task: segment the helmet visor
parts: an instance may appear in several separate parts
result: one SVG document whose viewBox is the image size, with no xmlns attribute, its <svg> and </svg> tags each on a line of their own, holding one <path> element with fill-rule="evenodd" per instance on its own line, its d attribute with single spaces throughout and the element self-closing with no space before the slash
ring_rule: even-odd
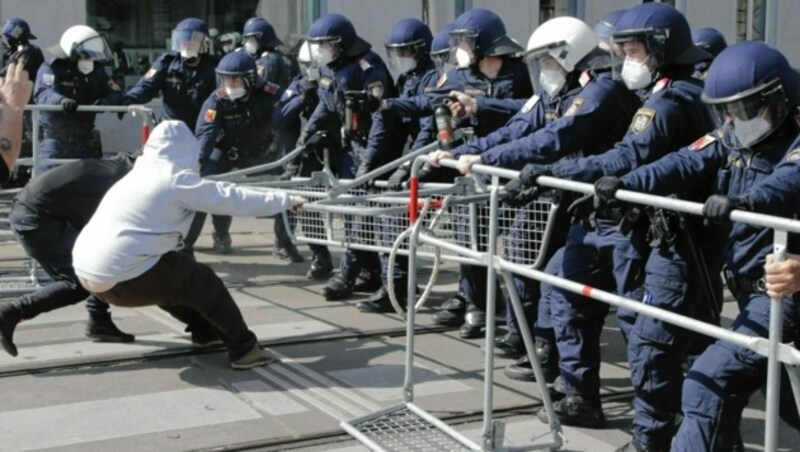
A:
<svg viewBox="0 0 800 452">
<path fill-rule="evenodd" d="M 656 70 L 664 64 L 664 57 L 666 48 L 667 36 L 666 30 L 654 29 L 649 29 L 645 30 L 635 30 L 616 33 L 612 36 L 611 45 L 611 50 L 613 73 L 613 79 L 622 80 L 622 70 L 626 59 L 647 64 L 651 69 L 651 71 Z"/>
<path fill-rule="evenodd" d="M 455 67 L 452 61 L 452 56 L 449 48 L 442 51 L 430 54 L 432 60 L 439 74 L 443 74 L 447 72 Z"/>
<path fill-rule="evenodd" d="M 205 39 L 205 34 L 199 31 L 193 30 L 173 30 L 171 37 L 171 50 L 177 52 L 200 53 Z"/>
<path fill-rule="evenodd" d="M 104 38 L 100 36 L 95 36 L 74 45 L 73 51 L 79 59 L 89 59 L 95 61 L 109 61 L 113 58 L 109 47 Z"/>
<path fill-rule="evenodd" d="M 477 41 L 477 34 L 469 30 L 455 30 L 450 32 L 450 48 L 452 55 L 452 60 L 461 68 L 469 67 L 473 64 L 477 63 L 478 48 Z"/>
<path fill-rule="evenodd" d="M 733 149 L 749 148 L 764 140 L 782 124 L 788 113 L 787 98 L 782 85 L 777 78 L 744 96 L 731 100 L 718 102 L 703 95 L 703 99 L 708 105 L 718 130 L 718 134 L 723 144 L 727 147 Z"/>
<path fill-rule="evenodd" d="M 324 37 L 322 38 L 309 38 L 309 48 L 312 64 L 317 67 L 323 67 L 339 59 L 342 54 L 341 43 L 341 37 Z"/>
<path fill-rule="evenodd" d="M 391 70 L 398 73 L 404 73 L 416 68 L 417 60 L 417 51 L 415 45 L 406 45 L 402 46 L 386 45 L 386 51 L 388 59 L 388 63 Z"/>
<path fill-rule="evenodd" d="M 564 68 L 553 55 L 560 55 L 562 51 L 567 50 L 567 43 L 563 42 L 554 43 L 544 47 L 533 49 L 525 53 L 524 58 L 527 65 L 529 74 L 535 93 L 540 94 L 544 89 L 542 81 L 547 79 L 547 77 L 542 77 L 542 74 L 564 73 Z"/>
</svg>

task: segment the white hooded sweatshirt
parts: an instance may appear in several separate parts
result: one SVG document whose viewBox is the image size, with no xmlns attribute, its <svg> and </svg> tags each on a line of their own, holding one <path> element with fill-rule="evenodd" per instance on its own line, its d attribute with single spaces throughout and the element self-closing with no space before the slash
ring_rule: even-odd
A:
<svg viewBox="0 0 800 452">
<path fill-rule="evenodd" d="M 199 143 L 184 122 L 171 120 L 162 122 L 155 127 L 133 169 L 107 192 L 94 215 L 79 236 L 73 249 L 73 263 L 77 276 L 92 283 L 117 283 L 138 277 L 154 266 L 163 254 L 174 250 L 188 231 L 196 211 L 222 215 L 243 216 L 273 215 L 290 207 L 291 198 L 284 193 L 269 193 L 246 188 L 229 183 L 204 180 L 198 174 Z"/>
</svg>

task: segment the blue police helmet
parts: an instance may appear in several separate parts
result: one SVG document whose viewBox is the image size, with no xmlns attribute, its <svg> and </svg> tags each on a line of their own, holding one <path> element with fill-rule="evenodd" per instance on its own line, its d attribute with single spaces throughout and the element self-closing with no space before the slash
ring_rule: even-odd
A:
<svg viewBox="0 0 800 452">
<path fill-rule="evenodd" d="M 433 39 L 431 45 L 430 53 L 449 52 L 450 48 L 450 33 L 453 29 L 455 23 L 451 23 L 447 24 L 439 30 Z"/>
<path fill-rule="evenodd" d="M 727 43 L 721 32 L 714 28 L 710 27 L 696 29 L 692 35 L 692 39 L 695 45 L 705 50 L 714 57 L 715 57 L 727 47 Z"/>
<path fill-rule="evenodd" d="M 181 56 L 185 58 L 193 58 L 206 51 L 206 42 L 209 32 L 208 28 L 205 22 L 197 18 L 186 18 L 178 23 L 171 33 L 171 50 L 181 52 Z"/>
<path fill-rule="evenodd" d="M 616 29 L 616 23 L 627 10 L 625 9 L 621 9 L 619 10 L 611 11 L 600 18 L 596 23 L 593 30 L 599 39 L 606 41 L 610 41 L 614 32 Z"/>
<path fill-rule="evenodd" d="M 682 65 L 689 66 L 709 58 L 709 54 L 693 44 L 690 28 L 685 17 L 672 6 L 662 3 L 646 3 L 634 7 L 626 11 L 619 19 L 616 24 L 616 30 L 613 34 L 613 39 L 616 44 L 623 44 L 630 41 L 643 41 L 648 48 L 648 52 L 654 55 L 656 69 L 674 65 Z"/>
<path fill-rule="evenodd" d="M 327 42 L 334 47 L 334 55 L 333 62 L 341 56 L 355 57 L 364 53 L 370 49 L 371 45 L 366 41 L 357 35 L 354 27 L 351 21 L 344 16 L 339 14 L 327 14 L 314 21 L 309 30 L 308 40 L 310 45 Z M 312 47 L 312 59 L 315 53 Z"/>
<path fill-rule="evenodd" d="M 245 40 L 249 37 L 253 37 L 257 40 L 259 48 L 275 48 L 284 44 L 277 36 L 273 26 L 265 19 L 258 17 L 253 17 L 246 22 L 243 28 L 242 36 Z"/>
<path fill-rule="evenodd" d="M 257 66 L 254 58 L 245 52 L 230 52 L 223 57 L 219 62 L 215 71 L 220 81 L 228 77 L 242 77 L 246 84 L 248 89 L 252 89 L 257 86 L 258 77 L 257 76 Z"/>
<path fill-rule="evenodd" d="M 451 33 L 451 48 L 453 39 L 463 42 L 464 38 L 471 37 L 474 52 L 476 57 L 509 55 L 523 51 L 523 47 L 507 35 L 507 31 L 501 18 L 493 12 L 485 9 L 475 9 L 466 12 L 459 16 L 454 23 Z"/>
<path fill-rule="evenodd" d="M 26 42 L 31 39 L 36 39 L 37 37 L 31 33 L 30 28 L 27 22 L 20 18 L 13 18 L 6 21 L 3 27 L 0 31 L 10 45 L 11 44 L 21 42 Z"/>
<path fill-rule="evenodd" d="M 708 104 L 720 131 L 721 140 L 725 145 L 733 148 L 750 147 L 766 138 L 781 125 L 798 104 L 798 84 L 800 77 L 779 51 L 762 42 L 744 41 L 731 46 L 722 51 L 714 60 L 709 68 L 702 97 L 703 101 Z"/>
<path fill-rule="evenodd" d="M 386 47 L 401 47 L 414 46 L 426 53 L 430 53 L 431 44 L 433 37 L 429 27 L 421 21 L 415 18 L 407 18 L 399 21 L 393 26 L 389 34 L 385 43 Z"/>
<path fill-rule="evenodd" d="M 179 31 L 188 31 L 199 32 L 207 36 L 209 32 L 208 28 L 205 22 L 200 19 L 196 18 L 186 18 L 177 24 L 174 30 Z"/>
</svg>

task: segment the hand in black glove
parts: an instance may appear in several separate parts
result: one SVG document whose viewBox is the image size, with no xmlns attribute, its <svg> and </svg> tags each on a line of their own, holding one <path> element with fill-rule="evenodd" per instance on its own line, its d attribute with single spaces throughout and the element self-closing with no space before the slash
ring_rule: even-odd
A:
<svg viewBox="0 0 800 452">
<path fill-rule="evenodd" d="M 595 190 L 594 201 L 594 207 L 597 209 L 605 205 L 609 205 L 615 202 L 615 194 L 622 186 L 621 180 L 615 176 L 604 176 L 596 181 L 594 185 Z"/>
<path fill-rule="evenodd" d="M 594 210 L 594 195 L 591 194 L 585 195 L 579 198 L 569 205 L 566 212 L 571 216 L 572 222 L 578 222 L 583 220 L 589 216 Z"/>
<path fill-rule="evenodd" d="M 298 144 L 306 146 L 309 149 L 314 148 L 320 145 L 324 140 L 325 136 L 326 136 L 324 132 L 319 132 L 309 133 L 308 131 L 304 131 L 301 135 Z"/>
<path fill-rule="evenodd" d="M 305 103 L 311 105 L 315 105 L 319 102 L 318 91 L 318 85 L 316 81 L 312 80 L 307 80 L 302 87 L 302 96 Z"/>
<path fill-rule="evenodd" d="M 552 165 L 546 165 L 529 163 L 520 171 L 519 179 L 523 188 L 529 188 L 537 185 L 537 179 L 541 176 L 548 176 L 552 175 Z"/>
<path fill-rule="evenodd" d="M 60 104 L 64 112 L 74 112 L 76 111 L 78 107 L 78 103 L 73 99 L 71 98 L 65 97 L 61 99 Z"/>
<path fill-rule="evenodd" d="M 722 223 L 729 221 L 732 210 L 751 210 L 751 203 L 748 195 L 736 195 L 732 196 L 718 195 L 713 195 L 708 198 L 703 207 L 702 213 L 710 222 L 717 223 Z"/>
<path fill-rule="evenodd" d="M 504 200 L 506 204 L 512 207 L 522 207 L 536 200 L 539 196 L 541 191 L 539 187 L 535 185 L 526 189 L 518 179 L 513 179 L 504 186 L 505 194 Z"/>
<path fill-rule="evenodd" d="M 122 107 L 123 106 L 128 106 L 133 104 L 133 100 L 129 98 L 126 97 L 125 96 L 121 102 Z M 119 120 L 122 120 L 126 113 L 125 111 L 121 111 L 116 113 Z"/>
<path fill-rule="evenodd" d="M 400 166 L 397 170 L 392 173 L 388 179 L 387 189 L 393 191 L 400 191 L 404 188 L 403 183 L 409 178 L 410 174 L 410 168 L 405 166 Z"/>
</svg>

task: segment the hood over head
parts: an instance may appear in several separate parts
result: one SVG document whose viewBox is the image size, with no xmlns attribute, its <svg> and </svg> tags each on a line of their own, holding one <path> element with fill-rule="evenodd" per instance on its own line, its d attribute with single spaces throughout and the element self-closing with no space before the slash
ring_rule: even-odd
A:
<svg viewBox="0 0 800 452">
<path fill-rule="evenodd" d="M 184 122 L 176 120 L 166 120 L 155 126 L 143 148 L 142 157 L 146 159 L 164 159 L 183 169 L 197 169 L 199 159 L 200 145 L 193 133 Z"/>
</svg>

